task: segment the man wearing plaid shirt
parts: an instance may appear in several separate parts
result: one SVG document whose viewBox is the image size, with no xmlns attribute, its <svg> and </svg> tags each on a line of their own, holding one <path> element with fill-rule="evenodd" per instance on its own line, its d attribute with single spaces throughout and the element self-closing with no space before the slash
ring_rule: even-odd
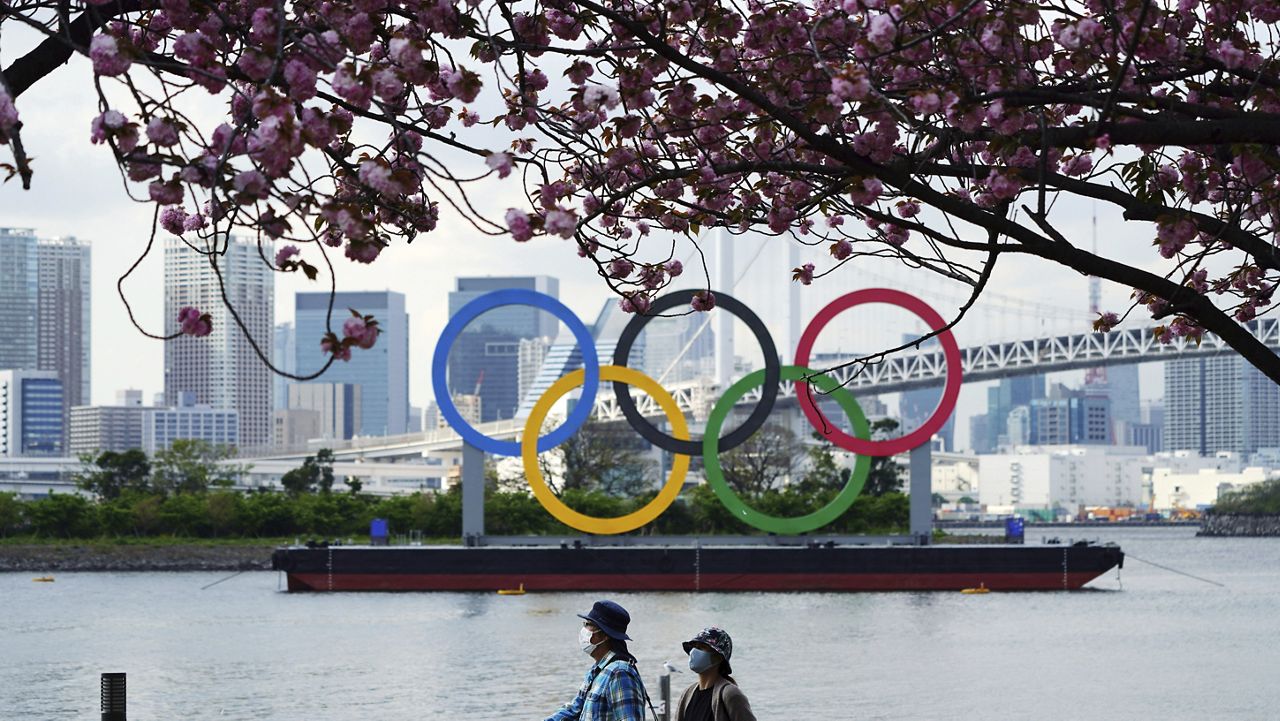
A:
<svg viewBox="0 0 1280 721">
<path fill-rule="evenodd" d="M 589 614 L 578 616 L 585 621 L 579 635 L 580 647 L 596 661 L 587 672 L 582 686 L 573 700 L 549 717 L 545 721 L 643 721 L 645 695 L 639 674 L 634 665 L 635 659 L 627 650 L 626 642 L 630 637 L 625 633 L 630 620 L 629 614 L 618 604 L 608 600 L 595 602 Z"/>
</svg>

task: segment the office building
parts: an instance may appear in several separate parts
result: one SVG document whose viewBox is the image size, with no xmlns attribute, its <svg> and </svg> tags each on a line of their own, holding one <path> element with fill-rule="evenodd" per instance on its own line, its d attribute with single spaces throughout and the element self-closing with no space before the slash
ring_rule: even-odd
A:
<svg viewBox="0 0 1280 721">
<path fill-rule="evenodd" d="M 278 369 L 287 373 L 296 374 L 296 336 L 294 322 L 285 322 L 276 325 L 272 348 L 272 364 Z M 279 374 L 273 374 L 273 410 L 282 410 L 288 407 L 287 386 L 292 380 Z"/>
<path fill-rule="evenodd" d="M 1165 364 L 1165 376 L 1163 447 L 1167 451 L 1190 450 L 1202 455 L 1210 455 L 1219 451 L 1229 451 L 1243 455 L 1255 453 L 1258 449 L 1280 446 L 1280 387 L 1238 355 L 1170 360 Z"/>
<path fill-rule="evenodd" d="M 242 426 L 235 409 L 214 408 L 206 404 L 197 403 L 192 392 L 179 393 L 177 405 L 171 407 L 147 409 L 143 427 L 143 448 L 149 455 L 170 448 L 175 440 L 202 440 L 216 447 L 239 447 L 239 430 Z"/>
<path fill-rule="evenodd" d="M 39 346 L 37 337 L 38 273 L 37 240 L 33 229 L 0 227 L 0 332 L 5 340 L 0 345 L 0 369 L 14 369 L 33 370 L 37 368 Z"/>
<path fill-rule="evenodd" d="M 357 435 L 362 427 L 362 400 L 363 386 L 357 384 L 308 382 L 304 383 L 288 383 L 286 409 L 316 413 L 316 427 L 310 438 L 337 439 L 349 439 Z"/>
<path fill-rule="evenodd" d="M 296 448 L 306 446 L 309 441 L 321 438 L 321 414 L 317 411 L 301 409 L 286 409 L 273 411 L 273 447 L 279 449 Z"/>
<path fill-rule="evenodd" d="M 262 260 L 257 242 L 232 238 L 217 259 L 218 274 L 212 268 L 209 255 L 192 250 L 182 241 L 172 238 L 165 245 L 165 293 L 164 316 L 168 333 L 176 330 L 179 309 L 190 306 L 212 315 L 213 332 L 205 337 L 183 336 L 165 343 L 165 406 L 178 406 L 182 393 L 194 394 L 195 404 L 222 410 L 234 410 L 240 425 L 236 439 L 246 446 L 264 446 L 272 441 L 272 372 L 252 348 L 246 332 L 266 357 L 271 358 L 274 335 L 274 270 Z M 228 298 L 246 327 L 242 331 L 223 304 L 219 273 Z"/>
<path fill-rule="evenodd" d="M 400 435 L 407 432 L 409 409 L 409 320 L 403 294 L 389 291 L 339 292 L 333 299 L 333 315 L 327 327 L 326 320 L 330 303 L 329 292 L 298 293 L 295 298 L 296 372 L 302 375 L 315 373 L 328 359 L 319 346 L 328 326 L 341 338 L 343 321 L 351 317 L 348 308 L 375 317 L 382 332 L 371 349 L 353 349 L 350 361 L 337 361 L 315 382 L 331 384 L 358 384 L 360 388 L 360 421 L 354 433 L 364 436 Z"/>
<path fill-rule="evenodd" d="M 143 448 L 143 426 L 149 409 L 141 405 L 140 392 L 137 404 L 119 404 L 115 406 L 74 406 L 70 411 L 69 455 L 76 457 L 86 454 L 96 454 L 107 451 L 118 452 Z"/>
<path fill-rule="evenodd" d="M 57 374 L 51 371 L 25 370 L 0 370 L 0 458 L 13 458 L 37 456 L 62 456 L 65 452 L 66 425 L 63 410 L 63 388 Z"/>
<path fill-rule="evenodd" d="M 71 407 L 90 403 L 91 251 L 88 243 L 71 238 L 41 239 L 37 241 L 38 295 L 37 330 L 37 367 L 42 370 L 55 371 L 63 384 L 65 412 Z"/>
<path fill-rule="evenodd" d="M 482 420 L 486 422 L 514 418 L 521 399 L 519 393 L 519 356 L 521 339 L 557 337 L 559 321 L 552 315 L 536 308 L 525 306 L 504 306 L 488 311 L 468 324 L 450 350 L 448 368 L 448 388 L 452 394 L 472 394 L 478 396 Z M 521 277 L 484 277 L 456 279 L 456 288 L 448 295 L 448 310 L 451 317 L 470 301 L 491 291 L 517 288 L 535 290 L 558 298 L 558 279 L 542 276 Z"/>
</svg>

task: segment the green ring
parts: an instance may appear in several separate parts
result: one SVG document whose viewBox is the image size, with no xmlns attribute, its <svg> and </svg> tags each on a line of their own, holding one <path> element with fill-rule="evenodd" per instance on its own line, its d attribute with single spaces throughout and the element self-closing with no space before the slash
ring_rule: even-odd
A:
<svg viewBox="0 0 1280 721">
<path fill-rule="evenodd" d="M 763 531 L 783 535 L 794 535 L 814 530 L 834 521 L 847 511 L 863 488 L 870 469 L 870 456 L 859 455 L 846 485 L 829 504 L 811 513 L 794 518 L 776 517 L 753 509 L 740 499 L 725 481 L 718 456 L 718 444 L 721 427 L 737 401 L 749 390 L 763 384 L 764 369 L 749 374 L 730 387 L 715 405 L 707 420 L 703 443 L 704 476 L 723 505 L 737 518 Z M 806 380 L 821 392 L 831 394 L 852 422 L 855 437 L 865 439 L 870 438 L 870 429 L 865 416 L 851 393 L 832 378 L 800 366 L 785 365 L 781 369 L 781 381 Z"/>
</svg>

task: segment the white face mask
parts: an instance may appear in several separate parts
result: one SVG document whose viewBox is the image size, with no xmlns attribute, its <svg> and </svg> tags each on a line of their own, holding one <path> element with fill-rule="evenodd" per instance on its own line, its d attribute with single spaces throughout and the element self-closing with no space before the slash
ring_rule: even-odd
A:
<svg viewBox="0 0 1280 721">
<path fill-rule="evenodd" d="M 594 632 L 584 626 L 580 629 L 579 636 L 580 646 L 584 653 L 592 654 L 597 647 L 604 641 L 597 643 L 592 643 L 591 639 L 594 634 Z"/>
</svg>

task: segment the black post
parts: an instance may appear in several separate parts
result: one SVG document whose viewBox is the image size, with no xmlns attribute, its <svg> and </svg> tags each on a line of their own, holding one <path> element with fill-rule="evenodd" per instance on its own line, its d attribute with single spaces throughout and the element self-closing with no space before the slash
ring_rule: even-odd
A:
<svg viewBox="0 0 1280 721">
<path fill-rule="evenodd" d="M 127 721 L 126 714 L 126 673 L 101 673 L 101 721 Z"/>
</svg>

